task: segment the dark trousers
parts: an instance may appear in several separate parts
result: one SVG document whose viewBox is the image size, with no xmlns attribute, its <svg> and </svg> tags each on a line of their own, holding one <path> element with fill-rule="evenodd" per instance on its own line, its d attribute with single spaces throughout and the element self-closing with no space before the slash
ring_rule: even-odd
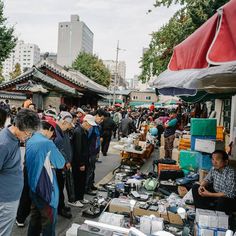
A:
<svg viewBox="0 0 236 236">
<path fill-rule="evenodd" d="M 63 171 L 59 169 L 57 169 L 56 172 L 57 179 L 59 191 L 59 200 L 58 211 L 60 212 L 65 206 L 65 199 L 64 194 L 63 190 L 64 192 L 65 181 L 65 177 Z"/>
<path fill-rule="evenodd" d="M 95 180 L 95 173 L 96 163 L 97 155 L 93 155 L 89 157 L 89 163 L 87 168 L 86 179 L 86 191 L 89 191 L 94 184 Z"/>
<path fill-rule="evenodd" d="M 24 174 L 24 184 L 21 196 L 19 203 L 18 209 L 17 212 L 16 220 L 20 223 L 24 223 L 27 217 L 29 216 L 31 208 L 31 199 L 29 195 L 29 190 L 28 179 L 26 167 L 24 166 L 23 172 Z"/>
<path fill-rule="evenodd" d="M 165 158 L 170 158 L 171 160 L 172 156 L 173 146 L 175 137 L 175 133 L 174 135 L 172 135 L 168 137 L 167 137 L 163 140 L 165 140 L 165 147 L 164 145 L 165 153 Z"/>
<path fill-rule="evenodd" d="M 38 236 L 42 235 L 40 234 L 41 232 L 43 236 L 55 236 L 55 230 L 57 215 L 57 209 L 52 207 L 39 197 L 32 193 L 31 192 L 32 201 L 31 212 L 31 216 L 29 225 L 28 230 L 28 236 Z"/>
<path fill-rule="evenodd" d="M 194 186 L 193 184 L 192 190 L 194 202 L 196 208 L 213 210 L 226 212 L 224 213 L 229 214 L 236 210 L 236 199 L 235 199 L 224 197 L 216 198 L 218 197 L 202 197 L 198 192 L 199 184 L 195 184 Z M 207 188 L 207 190 L 211 192 L 215 192 L 212 187 Z"/>
<path fill-rule="evenodd" d="M 109 147 L 112 135 L 112 133 L 108 134 L 107 134 L 103 136 L 103 141 L 101 146 L 101 150 L 103 154 L 107 154 Z"/>
<path fill-rule="evenodd" d="M 80 171 L 78 166 L 74 167 L 72 166 L 73 177 L 74 179 L 75 196 L 75 201 L 79 200 L 83 200 L 84 198 L 85 191 L 86 179 L 87 170 L 85 168 L 85 171 Z"/>
</svg>

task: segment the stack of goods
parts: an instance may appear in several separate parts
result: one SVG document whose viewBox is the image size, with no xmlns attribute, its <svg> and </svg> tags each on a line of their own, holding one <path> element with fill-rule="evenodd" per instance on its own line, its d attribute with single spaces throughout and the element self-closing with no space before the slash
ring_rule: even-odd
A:
<svg viewBox="0 0 236 236">
<path fill-rule="evenodd" d="M 195 170 L 199 169 L 199 173 L 207 171 L 209 171 L 212 166 L 211 158 L 211 154 L 216 150 L 224 150 L 224 145 L 223 141 L 215 139 L 217 138 L 217 121 L 218 120 L 214 119 L 213 119 L 191 118 L 191 153 L 189 153 L 190 156 L 192 152 L 193 153 L 195 153 L 195 164 L 197 164 L 197 169 Z M 223 133 L 223 128 L 218 128 L 218 137 L 222 138 L 222 135 L 221 130 Z"/>
<path fill-rule="evenodd" d="M 196 235 L 199 236 L 216 236 L 214 235 L 220 236 L 224 236 L 228 228 L 228 221 L 229 217 L 223 212 L 207 210 L 200 209 L 196 209 L 196 225 L 197 231 Z"/>
<path fill-rule="evenodd" d="M 224 127 L 222 126 L 217 126 L 217 130 L 216 139 L 219 140 L 224 141 Z"/>
<path fill-rule="evenodd" d="M 179 148 L 177 149 L 182 150 L 189 150 L 191 146 L 191 139 L 182 138 L 180 139 Z"/>
</svg>

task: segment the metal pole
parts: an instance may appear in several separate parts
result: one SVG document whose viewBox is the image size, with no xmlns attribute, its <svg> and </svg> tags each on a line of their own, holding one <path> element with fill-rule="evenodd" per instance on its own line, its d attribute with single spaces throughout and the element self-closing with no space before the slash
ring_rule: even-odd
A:
<svg viewBox="0 0 236 236">
<path fill-rule="evenodd" d="M 118 66 L 118 56 L 120 48 L 119 47 L 119 41 L 118 39 L 117 45 L 116 52 L 115 71 L 114 85 L 113 92 L 113 107 L 115 104 L 116 96 L 115 92 L 117 83 Z"/>
</svg>

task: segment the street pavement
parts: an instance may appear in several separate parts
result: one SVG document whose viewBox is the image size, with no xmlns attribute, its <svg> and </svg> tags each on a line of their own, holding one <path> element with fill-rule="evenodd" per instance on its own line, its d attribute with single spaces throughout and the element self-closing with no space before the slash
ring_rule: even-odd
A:
<svg viewBox="0 0 236 236">
<path fill-rule="evenodd" d="M 96 164 L 95 181 L 96 184 L 102 183 L 108 181 L 112 178 L 112 171 L 117 167 L 118 167 L 120 162 L 119 151 L 113 149 L 113 146 L 118 143 L 116 141 L 112 141 L 109 148 L 108 155 L 104 157 L 103 157 L 101 153 L 100 156 L 99 160 L 103 162 Z M 70 228 L 72 223 L 76 223 L 80 224 L 83 223 L 84 219 L 85 218 L 81 216 L 81 211 L 85 209 L 86 209 L 86 205 L 84 208 L 72 207 L 71 208 L 71 212 L 73 216 L 72 219 L 67 219 L 60 216 L 58 216 L 58 219 L 56 229 L 56 235 L 58 236 L 62 236 L 66 235 L 66 231 Z M 14 224 L 12 236 L 23 236 L 27 235 L 27 231 L 29 219 L 29 216 L 26 223 L 26 226 L 23 228 L 19 228 L 15 225 Z M 90 199 L 92 197 L 90 196 L 85 196 L 86 199 Z M 24 150 L 22 148 L 22 154 L 24 154 Z"/>
</svg>

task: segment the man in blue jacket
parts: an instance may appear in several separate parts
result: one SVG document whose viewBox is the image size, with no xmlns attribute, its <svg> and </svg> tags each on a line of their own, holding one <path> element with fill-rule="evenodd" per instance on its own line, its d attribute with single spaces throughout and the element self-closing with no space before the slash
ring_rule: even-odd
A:
<svg viewBox="0 0 236 236">
<path fill-rule="evenodd" d="M 55 227 L 57 214 L 57 210 L 59 199 L 59 192 L 57 180 L 55 170 L 63 168 L 65 164 L 65 160 L 63 156 L 59 151 L 51 139 L 55 131 L 54 127 L 49 123 L 45 121 L 42 121 L 41 128 L 40 132 L 34 134 L 31 139 L 27 142 L 26 147 L 26 164 L 28 176 L 28 182 L 30 190 L 30 196 L 32 201 L 31 212 L 31 217 L 29 226 L 28 231 L 28 236 L 33 236 L 40 235 L 41 231 L 43 236 L 55 236 Z"/>
</svg>

